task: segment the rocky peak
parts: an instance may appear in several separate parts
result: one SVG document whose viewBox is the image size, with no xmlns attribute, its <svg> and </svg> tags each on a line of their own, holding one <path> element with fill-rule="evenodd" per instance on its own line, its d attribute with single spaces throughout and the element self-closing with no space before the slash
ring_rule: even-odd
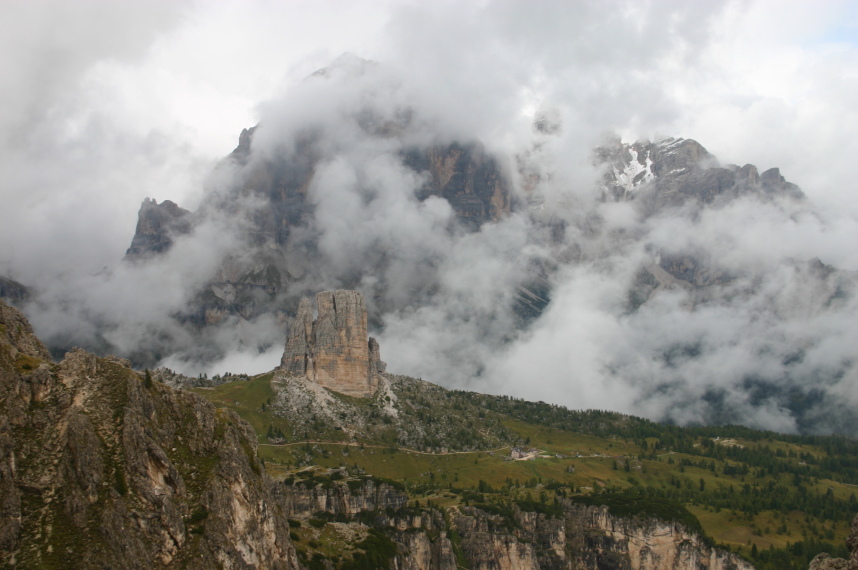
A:
<svg viewBox="0 0 858 570">
<path fill-rule="evenodd" d="M 610 144 L 597 148 L 595 154 L 597 163 L 605 165 L 603 184 L 607 195 L 617 199 L 635 199 L 643 189 L 648 191 L 640 194 L 653 202 L 654 208 L 678 206 L 690 202 L 705 204 L 750 193 L 766 197 L 778 195 L 798 199 L 804 196 L 797 186 L 786 181 L 776 167 L 759 175 L 756 165 L 748 164 L 741 167 L 733 165 L 721 166 L 713 155 L 695 140 L 680 138 L 667 138 L 653 142 L 645 140 L 629 144 L 617 140 Z"/>
<path fill-rule="evenodd" d="M 230 155 L 231 158 L 241 164 L 245 164 L 249 158 L 251 151 L 252 136 L 259 125 L 249 128 L 242 129 L 239 138 L 239 145 L 234 149 Z"/>
<path fill-rule="evenodd" d="M 168 199 L 159 204 L 155 199 L 145 198 L 139 211 L 137 227 L 131 245 L 126 253 L 126 259 L 142 258 L 152 254 L 165 252 L 172 246 L 175 236 L 188 233 L 191 229 L 189 217 L 190 212 L 180 207 Z"/>
<path fill-rule="evenodd" d="M 377 387 L 376 375 L 384 371 L 385 365 L 380 359 L 380 350 L 377 342 L 367 334 L 367 312 L 362 295 L 356 291 L 337 290 L 321 292 L 315 296 L 319 314 L 313 319 L 313 302 L 306 298 L 301 301 L 297 314 L 289 330 L 286 346 L 281 361 L 281 368 L 300 376 L 305 376 L 323 386 L 348 395 L 363 397 L 372 395 Z"/>
<path fill-rule="evenodd" d="M 803 194 L 797 185 L 789 182 L 780 174 L 779 168 L 772 168 L 760 174 L 759 182 L 766 191 L 770 193 L 780 193 L 799 198 L 803 197 Z"/>
</svg>

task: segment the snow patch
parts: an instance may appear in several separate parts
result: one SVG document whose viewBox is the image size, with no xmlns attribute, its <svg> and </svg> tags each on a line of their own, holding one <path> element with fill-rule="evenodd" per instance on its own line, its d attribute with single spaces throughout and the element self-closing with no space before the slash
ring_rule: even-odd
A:
<svg viewBox="0 0 858 570">
<path fill-rule="evenodd" d="M 632 159 L 621 172 L 616 166 L 613 166 L 613 172 L 617 185 L 623 187 L 627 192 L 631 192 L 638 185 L 651 181 L 654 177 L 652 170 L 652 166 L 653 162 L 649 151 L 646 152 L 643 162 L 639 159 L 639 154 L 637 150 L 629 146 L 628 151 L 631 155 Z"/>
</svg>

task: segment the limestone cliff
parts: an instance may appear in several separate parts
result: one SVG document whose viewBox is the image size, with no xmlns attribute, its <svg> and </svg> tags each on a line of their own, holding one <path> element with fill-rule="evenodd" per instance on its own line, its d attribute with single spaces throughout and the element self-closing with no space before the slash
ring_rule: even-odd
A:
<svg viewBox="0 0 858 570">
<path fill-rule="evenodd" d="M 284 514 L 290 518 L 309 518 L 320 511 L 351 518 L 367 511 L 382 511 L 402 509 L 408 502 L 407 495 L 384 482 L 377 482 L 372 477 L 348 481 L 343 480 L 333 481 L 329 485 L 300 482 L 284 483 L 279 492 Z"/>
<path fill-rule="evenodd" d="M 612 516 L 606 507 L 581 506 L 573 504 L 566 505 L 567 527 L 567 538 L 580 564 L 587 568 L 613 567 L 640 570 L 686 569 L 701 570 L 754 570 L 752 565 L 734 554 L 709 546 L 698 534 L 678 523 L 648 518 L 629 518 Z"/>
<path fill-rule="evenodd" d="M 277 508 L 256 453 L 256 438 L 249 425 L 229 410 L 218 410 L 198 396 L 166 387 L 132 370 L 126 361 L 115 358 L 99 358 L 76 348 L 56 365 L 20 313 L 0 302 L 0 565 L 11 568 L 202 568 L 296 568 L 298 564 L 287 527 Z"/>
<path fill-rule="evenodd" d="M 553 506 L 541 505 L 543 512 L 524 510 L 515 505 L 481 505 L 445 507 L 412 505 L 404 492 L 385 482 L 362 476 L 350 477 L 346 468 L 304 473 L 301 481 L 290 479 L 277 486 L 277 496 L 294 527 L 300 529 L 299 556 L 308 560 L 332 549 L 353 556 L 357 537 L 366 536 L 368 526 L 379 540 L 390 542 L 388 567 L 430 570 L 464 567 L 476 570 L 534 570 L 539 569 L 600 570 L 609 568 L 627 570 L 752 570 L 753 566 L 734 554 L 708 546 L 698 534 L 680 524 L 648 518 L 625 518 L 612 516 L 606 507 L 586 506 L 567 499 Z"/>
<path fill-rule="evenodd" d="M 290 329 L 281 363 L 282 368 L 299 376 L 305 376 L 323 386 L 348 395 L 366 397 L 374 393 L 378 383 L 376 374 L 384 371 L 384 363 L 380 361 L 380 351 L 376 340 L 367 336 L 367 312 L 362 295 L 356 291 L 337 290 L 317 293 L 316 300 L 318 315 L 314 320 L 312 302 L 308 299 L 303 299 Z"/>
</svg>

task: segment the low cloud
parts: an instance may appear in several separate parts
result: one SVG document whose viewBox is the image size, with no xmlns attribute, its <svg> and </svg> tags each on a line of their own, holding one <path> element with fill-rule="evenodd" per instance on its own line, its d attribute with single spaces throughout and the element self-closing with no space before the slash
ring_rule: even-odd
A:
<svg viewBox="0 0 858 570">
<path fill-rule="evenodd" d="M 788 431 L 855 430 L 855 326 L 858 220 L 853 175 L 857 46 L 825 39 L 824 32 L 848 4 L 783 8 L 767 2 L 495 3 L 398 3 L 360 10 L 331 5 L 276 9 L 260 2 L 238 11 L 233 3 L 124 3 L 120 11 L 106 3 L 5 3 L 2 37 L 21 58 L 3 63 L 0 162 L 5 207 L 0 212 L 0 272 L 34 287 L 38 297 L 26 309 L 39 334 L 59 345 L 75 344 L 161 361 L 186 374 L 255 371 L 277 364 L 284 333 L 281 313 L 197 330 L 184 312 L 227 258 L 243 261 L 247 221 L 266 206 L 245 177 L 257 160 L 291 161 L 306 144 L 313 146 L 315 175 L 306 192 L 314 217 L 291 230 L 295 274 L 282 299 L 284 312 L 306 291 L 355 286 L 364 290 L 388 369 L 455 387 L 505 393 L 582 408 L 606 408 L 678 422 L 727 421 Z M 711 209 L 648 214 L 634 202 L 603 202 L 591 150 L 616 131 L 629 140 L 665 133 L 697 139 L 724 162 L 777 166 L 811 198 L 808 203 L 743 198 Z M 518 208 L 512 214 L 473 233 L 459 226 L 451 206 L 441 198 L 417 199 L 424 179 L 403 163 L 403 149 L 453 143 L 482 143 L 509 179 Z M 138 204 L 147 195 L 199 211 L 194 233 L 177 238 L 171 251 L 144 264 L 119 263 L 131 238 Z M 629 290 L 639 286 L 643 269 L 671 256 L 689 256 L 710 265 L 712 283 L 694 293 L 679 284 L 658 289 L 639 308 L 630 303 Z M 240 128 L 260 122 L 248 170 L 212 166 L 229 151 Z M 536 320 L 514 310 L 536 281 L 551 289 L 551 302 Z M 376 64 L 347 57 L 321 77 L 302 78 L 347 49 L 369 56 Z M 535 114 L 552 120 L 552 129 L 533 131 Z M 230 216 L 214 215 L 223 200 L 232 202 Z M 300 258 L 306 243 L 314 244 L 313 259 Z M 811 261 L 815 258 L 840 270 L 831 274 Z M 302 41 L 290 43 L 279 19 Z M 251 188 L 235 203 L 235 188 Z M 750 67 L 745 52 L 760 54 Z"/>
</svg>

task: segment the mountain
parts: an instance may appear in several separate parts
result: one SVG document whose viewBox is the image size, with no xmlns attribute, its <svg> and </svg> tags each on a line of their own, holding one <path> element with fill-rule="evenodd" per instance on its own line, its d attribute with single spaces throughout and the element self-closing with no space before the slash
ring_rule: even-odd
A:
<svg viewBox="0 0 858 570">
<path fill-rule="evenodd" d="M 247 217 L 241 230 L 244 247 L 239 254 L 227 258 L 202 292 L 190 304 L 184 318 L 200 326 L 213 325 L 231 317 L 248 320 L 281 311 L 283 306 L 292 304 L 290 289 L 324 282 L 324 270 L 312 266 L 326 256 L 318 249 L 321 236 L 314 229 L 314 205 L 308 197 L 318 165 L 326 159 L 315 137 L 302 138 L 289 160 L 254 159 L 252 143 L 256 127 L 242 131 L 238 146 L 221 168 L 239 168 L 240 174 L 226 195 L 214 195 L 195 216 L 168 200 L 159 203 L 147 198 L 141 206 L 137 228 L 125 258 L 137 262 L 164 253 L 177 237 L 190 233 L 193 227 L 215 213 Z M 604 173 L 602 188 L 606 199 L 632 202 L 650 217 L 669 209 L 691 206 L 697 209 L 743 197 L 804 200 L 801 190 L 783 179 L 776 167 L 759 175 L 754 165 L 722 167 L 697 141 L 671 138 L 655 142 L 617 143 L 595 149 L 595 160 Z M 403 165 L 424 182 L 413 193 L 420 202 L 432 197 L 441 198 L 452 207 L 459 232 L 476 232 L 485 224 L 497 222 L 512 212 L 527 212 L 525 202 L 512 193 L 509 174 L 500 169 L 501 159 L 488 156 L 478 143 L 454 144 L 422 148 L 404 147 L 397 149 Z M 536 270 L 515 286 L 514 309 L 521 319 L 536 318 L 550 300 L 550 269 L 536 259 L 528 259 Z M 713 267 L 691 256 L 663 256 L 660 266 L 666 273 L 643 266 L 650 280 L 667 279 L 676 284 L 705 285 Z M 400 308 L 395 300 L 387 298 L 383 278 L 388 260 L 375 251 L 362 268 L 334 276 L 345 287 L 359 285 L 369 272 L 383 276 L 373 288 L 372 297 L 382 311 Z M 553 246 L 564 247 L 567 220 L 538 217 L 535 221 L 537 229 L 546 224 L 550 229 Z M 251 199 L 253 212 L 242 212 L 241 200 Z M 430 281 L 416 297 L 431 295 Z M 532 202 L 538 198 L 532 194 L 524 198 Z"/>
<path fill-rule="evenodd" d="M 35 284 L 25 308 L 56 358 L 74 345 L 127 358 L 137 367 L 167 366 L 191 375 L 238 370 L 232 362 L 265 360 L 254 371 L 274 367 L 302 299 L 319 291 L 358 290 L 366 302 L 368 331 L 386 347 L 392 370 L 454 388 L 532 397 L 571 407 L 610 408 L 680 424 L 735 424 L 798 433 L 858 433 L 852 394 L 856 377 L 853 338 L 858 310 L 858 273 L 838 268 L 824 247 L 837 230 L 778 169 L 722 164 L 697 141 L 673 137 L 633 142 L 586 136 L 586 150 L 561 109 L 545 102 L 510 140 L 476 128 L 461 116 L 440 112 L 385 66 L 349 56 L 310 76 L 284 97 L 260 106 L 260 123 L 241 132 L 237 147 L 215 167 L 193 212 L 169 200 L 145 199 L 124 261 L 81 283 Z"/>
</svg>

